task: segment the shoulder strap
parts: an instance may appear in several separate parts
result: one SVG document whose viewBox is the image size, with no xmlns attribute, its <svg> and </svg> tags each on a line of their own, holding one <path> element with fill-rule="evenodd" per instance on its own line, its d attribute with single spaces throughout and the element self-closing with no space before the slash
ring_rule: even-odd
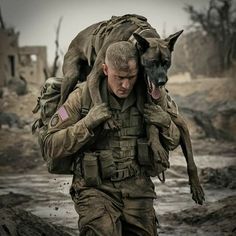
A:
<svg viewBox="0 0 236 236">
<path fill-rule="evenodd" d="M 81 113 L 82 117 L 85 117 L 88 113 L 92 105 L 92 101 L 88 87 L 87 81 L 82 91 L 81 109 Z"/>
</svg>

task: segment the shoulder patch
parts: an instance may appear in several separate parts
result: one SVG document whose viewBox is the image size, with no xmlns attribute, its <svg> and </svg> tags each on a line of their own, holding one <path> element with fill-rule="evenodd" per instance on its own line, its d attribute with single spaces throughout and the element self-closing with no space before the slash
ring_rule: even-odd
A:
<svg viewBox="0 0 236 236">
<path fill-rule="evenodd" d="M 55 114 L 53 118 L 52 118 L 50 123 L 51 127 L 53 127 L 57 125 L 59 121 L 59 118 L 57 113 L 56 116 Z"/>
<path fill-rule="evenodd" d="M 69 117 L 69 116 L 64 106 L 61 106 L 58 111 L 58 115 L 59 115 L 62 121 L 64 121 L 68 119 Z"/>
</svg>

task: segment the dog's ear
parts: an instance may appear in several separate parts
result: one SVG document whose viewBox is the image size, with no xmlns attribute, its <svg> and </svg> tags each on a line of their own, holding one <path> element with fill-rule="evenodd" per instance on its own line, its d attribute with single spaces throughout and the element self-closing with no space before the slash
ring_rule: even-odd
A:
<svg viewBox="0 0 236 236">
<path fill-rule="evenodd" d="M 167 38 L 164 40 L 168 43 L 168 47 L 171 52 L 172 50 L 173 52 L 174 46 L 178 38 L 182 33 L 184 30 L 183 30 L 176 32 L 177 33 L 171 35 Z"/>
<path fill-rule="evenodd" d="M 149 47 L 149 42 L 144 38 L 138 34 L 137 33 L 133 33 L 133 35 L 137 42 L 136 45 L 139 52 L 144 53 Z"/>
</svg>

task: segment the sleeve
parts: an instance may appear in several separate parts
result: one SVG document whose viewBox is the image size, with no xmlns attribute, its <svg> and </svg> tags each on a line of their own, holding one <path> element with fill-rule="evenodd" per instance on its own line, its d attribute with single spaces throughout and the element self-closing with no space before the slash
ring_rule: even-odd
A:
<svg viewBox="0 0 236 236">
<path fill-rule="evenodd" d="M 179 130 L 172 120 L 169 128 L 162 128 L 160 133 L 161 135 L 161 137 L 164 143 L 166 148 L 170 151 L 175 149 L 179 144 L 180 138 L 180 134 Z"/>
<path fill-rule="evenodd" d="M 160 131 L 161 137 L 163 142 L 168 150 L 174 150 L 180 143 L 180 133 L 178 128 L 172 120 L 168 128 L 162 128 Z M 169 116 L 173 116 L 177 117 L 178 113 L 179 113 L 177 104 L 175 102 L 171 97 L 166 91 L 164 88 L 162 92 L 162 102 L 161 106 L 171 115 Z"/>
<path fill-rule="evenodd" d="M 77 89 L 73 92 L 72 92 L 66 101 L 57 111 L 52 117 L 49 122 L 47 134 L 46 134 L 44 139 L 43 148 L 44 154 L 46 158 L 51 158 L 55 159 L 71 155 L 75 153 L 81 149 L 95 134 L 87 128 L 84 122 L 84 119 L 81 119 L 81 89 Z"/>
</svg>

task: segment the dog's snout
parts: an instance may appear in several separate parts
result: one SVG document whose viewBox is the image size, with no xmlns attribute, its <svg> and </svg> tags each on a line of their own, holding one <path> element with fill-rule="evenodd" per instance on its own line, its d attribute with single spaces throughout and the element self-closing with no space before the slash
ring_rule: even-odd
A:
<svg viewBox="0 0 236 236">
<path fill-rule="evenodd" d="M 166 82 L 167 81 L 160 81 L 159 83 L 158 81 L 158 86 L 164 86 Z"/>
<path fill-rule="evenodd" d="M 159 86 L 162 86 L 166 84 L 167 80 L 167 78 L 166 80 L 163 76 L 162 78 L 159 78 L 157 82 L 158 87 Z"/>
</svg>

